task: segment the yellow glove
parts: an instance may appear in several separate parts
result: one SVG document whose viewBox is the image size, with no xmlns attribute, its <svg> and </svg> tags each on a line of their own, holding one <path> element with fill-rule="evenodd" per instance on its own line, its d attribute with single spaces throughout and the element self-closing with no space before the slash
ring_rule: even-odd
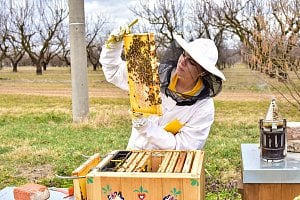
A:
<svg viewBox="0 0 300 200">
<path fill-rule="evenodd" d="M 138 22 L 138 19 L 136 19 L 128 25 L 126 26 L 122 26 L 118 29 L 120 30 L 114 30 L 110 35 L 107 41 L 106 42 L 106 47 L 109 48 L 109 44 L 111 44 L 121 41 L 123 39 L 124 35 L 129 34 L 131 33 L 130 29 L 134 24 Z"/>
<path fill-rule="evenodd" d="M 176 119 L 172 121 L 171 121 L 165 125 L 164 129 L 169 132 L 173 133 L 175 136 L 179 131 L 184 125 L 185 124 L 183 124 L 177 119 Z"/>
</svg>

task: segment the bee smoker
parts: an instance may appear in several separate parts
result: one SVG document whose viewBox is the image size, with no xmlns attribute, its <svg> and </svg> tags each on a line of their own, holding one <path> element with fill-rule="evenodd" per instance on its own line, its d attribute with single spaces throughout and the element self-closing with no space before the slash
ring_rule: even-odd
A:
<svg viewBox="0 0 300 200">
<path fill-rule="evenodd" d="M 272 99 L 268 112 L 266 116 L 266 119 L 262 119 L 259 121 L 260 131 L 260 140 L 261 156 L 264 161 L 271 162 L 282 161 L 285 157 L 287 153 L 287 148 L 286 125 L 286 119 L 279 119 L 278 110 L 277 105 L 276 107 L 275 99 Z"/>
</svg>

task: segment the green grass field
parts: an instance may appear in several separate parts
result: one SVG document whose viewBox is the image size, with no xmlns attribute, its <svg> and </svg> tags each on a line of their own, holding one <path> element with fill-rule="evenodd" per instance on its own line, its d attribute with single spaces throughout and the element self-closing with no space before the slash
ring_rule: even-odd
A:
<svg viewBox="0 0 300 200">
<path fill-rule="evenodd" d="M 98 152 L 103 156 L 112 151 L 125 149 L 130 133 L 131 120 L 128 112 L 129 106 L 128 95 L 123 91 L 106 82 L 101 71 L 88 71 L 90 116 L 88 121 L 82 124 L 72 124 L 70 68 L 50 68 L 41 76 L 37 76 L 33 67 L 19 68 L 19 73 L 13 73 L 10 68 L 0 69 L 0 189 L 9 186 L 17 186 L 25 183 L 32 182 L 43 184 L 47 186 L 68 187 L 72 185 L 72 181 L 55 178 L 55 174 L 64 175 L 71 175 L 72 171 L 85 161 L 84 155 L 91 155 Z M 259 143 L 258 120 L 264 117 L 272 97 L 276 97 L 281 116 L 290 121 L 300 121 L 299 111 L 289 105 L 286 101 L 271 90 L 268 86 L 242 65 L 238 65 L 234 68 L 226 69 L 224 72 L 227 79 L 222 94 L 215 99 L 216 115 L 209 138 L 204 149 L 206 154 L 205 164 L 206 174 L 206 199 L 241 199 L 236 187 L 237 180 L 241 178 L 241 166 L 240 147 L 241 143 Z"/>
</svg>

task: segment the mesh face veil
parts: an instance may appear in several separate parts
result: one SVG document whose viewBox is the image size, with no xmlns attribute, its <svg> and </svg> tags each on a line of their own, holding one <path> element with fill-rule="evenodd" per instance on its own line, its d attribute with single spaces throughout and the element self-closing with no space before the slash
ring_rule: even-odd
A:
<svg viewBox="0 0 300 200">
<path fill-rule="evenodd" d="M 202 76 L 203 84 L 204 87 L 196 95 L 192 96 L 182 94 L 175 91 L 172 91 L 168 88 L 170 81 L 172 73 L 176 70 L 178 60 L 183 51 L 183 49 L 174 41 L 169 47 L 162 58 L 161 63 L 159 67 L 159 72 L 161 92 L 170 97 L 175 101 L 176 101 L 178 105 L 190 105 L 194 104 L 198 100 L 200 100 L 205 98 L 212 97 L 216 96 L 222 89 L 222 80 L 221 78 L 210 73 L 208 73 L 204 76 Z"/>
</svg>

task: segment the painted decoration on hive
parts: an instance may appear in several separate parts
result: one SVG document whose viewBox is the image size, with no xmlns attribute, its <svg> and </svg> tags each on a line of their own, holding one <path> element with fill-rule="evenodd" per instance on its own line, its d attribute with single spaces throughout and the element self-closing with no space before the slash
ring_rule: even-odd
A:
<svg viewBox="0 0 300 200">
<path fill-rule="evenodd" d="M 109 200 L 124 200 L 126 199 L 122 196 L 122 192 L 118 191 L 120 192 L 115 191 L 111 192 L 112 191 L 112 187 L 111 189 L 110 185 L 106 185 L 108 186 L 102 188 L 102 190 L 105 196 L 106 195 L 108 199 Z"/>
<path fill-rule="evenodd" d="M 191 180 L 191 185 L 194 186 L 199 186 L 199 183 L 197 179 L 191 179 L 190 182 Z"/>
<path fill-rule="evenodd" d="M 139 188 L 140 189 L 136 189 L 133 191 L 139 193 L 137 194 L 138 200 L 142 200 L 146 199 L 146 193 L 148 193 L 148 190 L 144 189 L 141 185 Z"/>
<path fill-rule="evenodd" d="M 179 195 L 182 193 L 181 190 L 177 190 L 175 187 L 170 191 L 170 195 L 169 193 L 168 195 L 164 196 L 162 200 L 178 200 L 177 197 Z"/>
<path fill-rule="evenodd" d="M 102 190 L 105 196 L 107 196 L 108 200 L 124 200 L 126 199 L 122 196 L 122 192 L 120 191 L 113 191 L 112 193 L 112 189 L 110 185 L 106 185 L 108 186 L 102 188 Z M 178 197 L 181 193 L 182 195 L 182 191 L 177 189 L 175 186 L 170 192 L 170 193 L 163 196 L 162 200 L 179 200 Z M 146 193 L 149 193 L 147 189 L 143 188 L 143 186 L 138 187 L 140 188 L 134 190 L 133 192 L 136 192 L 138 200 L 146 200 Z M 195 179 L 191 179 L 190 182 L 192 186 L 199 186 L 199 182 Z"/>
</svg>

